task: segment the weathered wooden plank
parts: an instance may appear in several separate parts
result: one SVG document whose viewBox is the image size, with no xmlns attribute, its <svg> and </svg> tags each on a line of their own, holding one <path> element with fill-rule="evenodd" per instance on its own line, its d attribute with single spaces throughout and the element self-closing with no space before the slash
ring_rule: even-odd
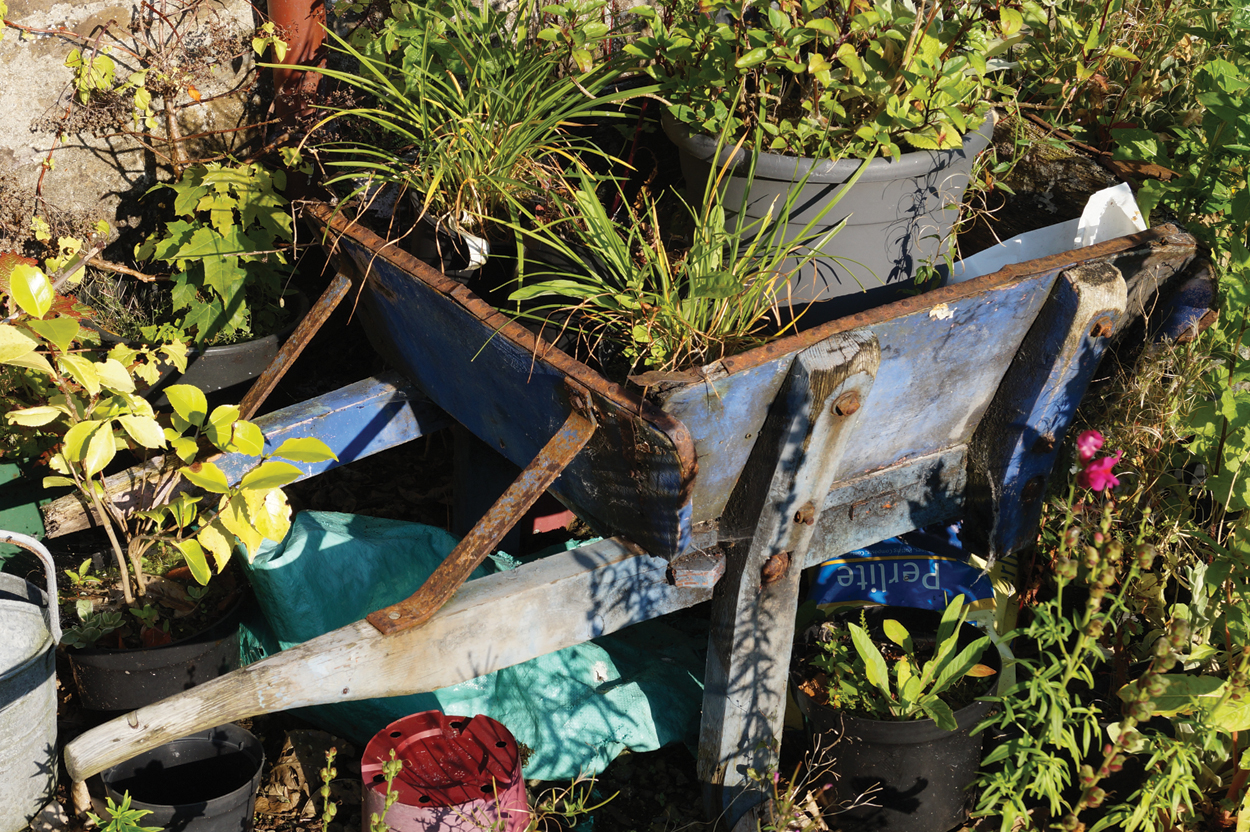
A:
<svg viewBox="0 0 1250 832">
<path fill-rule="evenodd" d="M 722 520 L 722 530 L 746 531 L 750 544 L 728 544 L 726 570 L 714 593 L 698 767 L 708 813 L 714 817 L 725 811 L 728 825 L 765 796 L 747 775 L 748 768 L 766 772 L 775 762 L 775 743 L 783 718 L 799 578 L 816 518 L 840 466 L 852 427 L 862 416 L 861 402 L 868 396 L 881 357 L 876 340 L 862 330 L 829 338 L 797 355 L 791 373 L 775 403 Z"/>
<path fill-rule="evenodd" d="M 1046 481 L 1059 455 L 1066 432 L 1129 299 L 1122 273 L 1107 262 L 1087 264 L 1065 270 L 1012 364 L 991 408 L 979 426 L 969 454 L 968 522 L 964 539 L 990 560 L 1023 547 L 1031 542 L 1040 517 Z"/>
<path fill-rule="evenodd" d="M 396 371 L 377 377 L 363 380 L 307 401 L 259 417 L 254 420 L 265 436 L 266 451 L 271 451 L 288 438 L 314 436 L 327 443 L 339 458 L 321 463 L 299 463 L 302 479 L 437 431 L 449 424 L 450 419 Z M 133 509 L 152 486 L 147 481 L 150 473 L 159 469 L 160 458 L 109 477 L 106 486 L 110 499 L 123 510 Z M 86 528 L 96 523 L 75 495 L 69 495 L 42 507 L 47 537 L 54 537 Z M 238 454 L 226 454 L 215 460 L 231 481 L 236 481 L 255 464 L 257 458 Z"/>
<path fill-rule="evenodd" d="M 78 782 L 116 763 L 188 733 L 249 716 L 314 705 L 429 691 L 467 680 L 709 599 L 711 589 L 673 587 L 666 579 L 667 560 L 630 552 L 620 540 L 605 540 L 470 582 L 424 627 L 385 637 L 365 621 L 356 622 L 161 702 L 141 708 L 82 734 L 65 747 L 64 759 L 71 778 Z"/>
<path fill-rule="evenodd" d="M 813 566 L 829 559 L 933 523 L 955 519 L 962 513 L 966 480 L 965 461 L 967 446 L 959 446 L 917 459 L 904 461 L 886 469 L 839 481 L 831 488 L 816 525 L 815 535 L 809 547 L 805 566 Z"/>
</svg>

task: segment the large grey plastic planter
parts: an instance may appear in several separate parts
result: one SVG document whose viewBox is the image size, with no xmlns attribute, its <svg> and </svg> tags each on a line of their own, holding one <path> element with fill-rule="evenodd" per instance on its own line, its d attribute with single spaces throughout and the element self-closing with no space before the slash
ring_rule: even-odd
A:
<svg viewBox="0 0 1250 832">
<path fill-rule="evenodd" d="M 994 127 L 991 118 L 977 131 L 967 135 L 960 150 L 907 152 L 898 161 L 875 158 L 855 185 L 811 232 L 817 236 L 849 216 L 847 225 L 821 248 L 821 255 L 790 281 L 788 302 L 794 304 L 838 298 L 838 315 L 862 311 L 898 299 L 900 289 L 910 285 L 919 264 L 940 261 L 950 247 L 950 231 L 968 183 L 974 159 L 988 144 Z M 749 151 L 742 150 L 733 161 L 743 175 L 727 177 L 724 205 L 735 212 L 745 192 L 749 193 L 747 215 L 753 220 L 763 217 L 774 202 L 779 210 L 794 182 L 808 176 L 789 219 L 786 240 L 798 239 L 802 230 L 842 188 L 861 163 L 857 160 L 826 161 L 768 153 L 759 154 L 753 183 L 745 179 Z M 663 118 L 663 129 L 679 148 L 681 164 L 691 200 L 701 200 L 717 145 L 714 137 L 693 132 L 666 112 Z M 721 148 L 720 163 L 728 162 L 731 148 Z"/>
</svg>

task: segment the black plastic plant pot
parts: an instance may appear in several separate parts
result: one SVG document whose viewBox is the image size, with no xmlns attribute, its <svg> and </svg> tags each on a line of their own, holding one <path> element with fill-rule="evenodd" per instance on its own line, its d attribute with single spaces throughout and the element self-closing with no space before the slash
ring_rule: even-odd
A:
<svg viewBox="0 0 1250 832">
<path fill-rule="evenodd" d="M 198 633 L 167 645 L 129 649 L 92 648 L 68 650 L 68 657 L 79 694 L 80 704 L 84 709 L 111 712 L 132 710 L 158 701 L 237 669 L 240 665 L 240 624 L 243 612 L 243 599 L 241 594 L 222 620 Z"/>
<path fill-rule="evenodd" d="M 256 794 L 259 787 L 264 760 L 262 745 L 251 733 L 233 724 L 228 724 L 172 741 L 106 770 L 101 775 L 108 796 L 118 804 L 125 792 L 131 794 L 131 808 L 151 811 L 142 821 L 143 826 L 162 828 L 166 832 L 248 832 L 252 829 Z"/>
<path fill-rule="evenodd" d="M 795 696 L 812 732 L 821 734 L 821 748 L 830 749 L 833 759 L 830 792 L 836 798 L 825 805 L 850 806 L 858 800 L 868 803 L 830 816 L 843 832 L 947 832 L 965 821 L 970 797 L 968 790 L 977 773 L 982 755 L 982 734 L 971 735 L 976 725 L 990 714 L 992 703 L 976 701 L 954 712 L 958 730 L 944 731 L 931 719 L 890 721 L 862 718 L 818 703 L 796 686 Z M 940 616 L 932 611 L 884 608 L 870 612 L 869 631 L 884 618 L 899 618 L 918 643 L 926 630 L 931 639 Z M 960 648 L 984 634 L 968 623 L 960 634 Z M 999 671 L 1001 662 L 998 652 L 990 645 L 981 662 Z"/>
</svg>

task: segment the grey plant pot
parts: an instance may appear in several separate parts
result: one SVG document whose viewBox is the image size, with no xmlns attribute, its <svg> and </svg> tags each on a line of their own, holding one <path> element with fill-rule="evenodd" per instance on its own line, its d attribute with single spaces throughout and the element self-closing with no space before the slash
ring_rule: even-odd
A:
<svg viewBox="0 0 1250 832">
<path fill-rule="evenodd" d="M 943 151 L 920 151 L 903 154 L 898 161 L 882 158 L 873 159 L 862 176 L 809 233 L 815 237 L 847 218 L 847 225 L 820 248 L 820 255 L 790 280 L 788 304 L 838 299 L 838 315 L 855 313 L 898 299 L 900 288 L 909 285 L 921 263 L 940 262 L 950 248 L 951 232 L 976 156 L 990 143 L 994 120 L 989 118 L 979 130 L 966 135 L 962 148 Z M 752 183 L 745 178 L 749 152 L 741 149 L 732 160 L 733 168 L 725 186 L 726 217 L 735 215 L 745 193 L 749 194 L 747 212 L 750 221 L 762 218 L 774 203 L 780 208 L 795 182 L 807 177 L 789 220 L 785 241 L 798 240 L 805 225 L 817 216 L 828 201 L 836 197 L 861 163 L 857 160 L 830 161 L 760 152 Z M 718 143 L 714 137 L 693 132 L 666 112 L 661 123 L 667 135 L 677 145 L 690 199 L 701 201 Z M 730 163 L 730 147 L 721 149 L 719 165 Z"/>
</svg>

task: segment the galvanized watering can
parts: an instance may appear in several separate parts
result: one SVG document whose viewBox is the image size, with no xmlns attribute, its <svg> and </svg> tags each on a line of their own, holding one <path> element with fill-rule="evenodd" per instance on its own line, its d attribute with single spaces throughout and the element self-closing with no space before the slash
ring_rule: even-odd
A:
<svg viewBox="0 0 1250 832">
<path fill-rule="evenodd" d="M 20 832 L 53 797 L 56 780 L 56 698 L 55 649 L 61 637 L 54 566 L 50 554 L 36 539 L 20 534 L 0 530 L 0 541 L 15 544 L 36 554 L 44 564 L 47 576 L 47 593 L 27 581 L 14 575 L 0 574 L 0 744 L 4 762 L 0 766 L 0 832 Z"/>
</svg>

